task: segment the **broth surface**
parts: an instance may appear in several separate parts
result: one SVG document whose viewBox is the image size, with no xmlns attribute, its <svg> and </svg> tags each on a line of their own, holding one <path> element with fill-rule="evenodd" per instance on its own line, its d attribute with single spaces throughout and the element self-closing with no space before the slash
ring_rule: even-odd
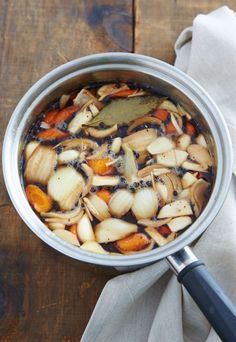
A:
<svg viewBox="0 0 236 342">
<path fill-rule="evenodd" d="M 25 140 L 25 146 L 22 157 L 22 176 L 27 199 L 34 210 L 47 227 L 63 240 L 88 251 L 105 254 L 125 254 L 142 253 L 166 244 L 174 239 L 192 224 L 203 210 L 210 196 L 213 180 L 213 170 L 214 161 L 209 151 L 207 143 L 200 126 L 180 104 L 176 104 L 166 97 L 159 97 L 156 93 L 133 84 L 117 83 L 92 85 L 62 96 L 40 114 L 30 128 Z"/>
</svg>

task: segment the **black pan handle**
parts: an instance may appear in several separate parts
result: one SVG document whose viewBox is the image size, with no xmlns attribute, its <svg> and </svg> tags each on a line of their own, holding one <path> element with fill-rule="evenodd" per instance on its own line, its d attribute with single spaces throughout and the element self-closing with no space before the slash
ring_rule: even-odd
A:
<svg viewBox="0 0 236 342">
<path fill-rule="evenodd" d="M 170 265 L 177 275 L 178 281 L 184 286 L 196 303 L 210 323 L 223 342 L 232 342 L 236 341 L 236 307 L 226 295 L 216 281 L 208 271 L 202 261 L 197 259 L 188 247 L 185 247 L 184 249 L 167 258 Z"/>
</svg>

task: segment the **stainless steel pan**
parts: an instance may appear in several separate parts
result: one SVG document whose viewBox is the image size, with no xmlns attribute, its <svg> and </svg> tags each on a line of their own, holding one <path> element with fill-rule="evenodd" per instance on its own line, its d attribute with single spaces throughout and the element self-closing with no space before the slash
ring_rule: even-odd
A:
<svg viewBox="0 0 236 342">
<path fill-rule="evenodd" d="M 201 87 L 192 79 L 177 69 L 159 60 L 144 56 L 126 53 L 106 53 L 88 56 L 67 63 L 53 70 L 41 79 L 26 93 L 17 106 L 11 118 L 5 136 L 3 150 L 3 168 L 5 181 L 8 192 L 15 207 L 19 214 L 31 230 L 45 242 L 62 253 L 76 259 L 87 262 L 107 266 L 126 267 L 143 266 L 165 258 L 178 277 L 179 282 L 183 284 L 211 323 L 223 341 L 236 341 L 236 308 L 225 295 L 207 271 L 203 263 L 195 257 L 188 246 L 204 232 L 217 214 L 223 203 L 229 187 L 232 171 L 232 152 L 231 143 L 227 127 L 221 113 L 215 103 Z M 19 164 L 23 139 L 28 128 L 35 116 L 50 102 L 64 93 L 87 83 L 114 80 L 132 81 L 151 85 L 181 104 L 199 121 L 204 129 L 204 133 L 217 162 L 215 183 L 210 199 L 205 209 L 192 226 L 176 239 L 167 245 L 153 250 L 147 253 L 127 256 L 109 256 L 90 253 L 63 242 L 47 229 L 32 210 L 26 198 L 22 188 L 19 170 Z"/>
</svg>

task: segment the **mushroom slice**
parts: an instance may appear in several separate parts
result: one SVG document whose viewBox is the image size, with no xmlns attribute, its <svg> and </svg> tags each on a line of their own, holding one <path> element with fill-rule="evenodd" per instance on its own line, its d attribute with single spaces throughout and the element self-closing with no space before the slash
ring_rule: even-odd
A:
<svg viewBox="0 0 236 342">
<path fill-rule="evenodd" d="M 25 156 L 26 162 L 32 154 L 39 145 L 40 143 L 37 141 L 32 141 L 28 143 L 25 147 L 24 154 L 25 152 Z"/>
<path fill-rule="evenodd" d="M 76 236 L 76 235 L 71 232 L 64 229 L 56 229 L 55 231 L 54 229 L 54 234 L 58 237 L 66 242 L 76 246 L 80 246 L 80 244 Z"/>
<path fill-rule="evenodd" d="M 101 254 L 110 254 L 106 251 L 105 251 L 99 243 L 95 241 L 87 241 L 83 243 L 80 247 L 81 249 L 91 252 Z"/>
<path fill-rule="evenodd" d="M 76 216 L 81 213 L 82 209 L 80 206 L 77 206 L 77 207 L 70 211 L 64 212 L 55 211 L 47 212 L 43 212 L 40 214 L 42 217 L 51 218 L 68 219 L 70 219 Z"/>
<path fill-rule="evenodd" d="M 82 126 L 88 124 L 91 119 L 93 118 L 92 113 L 85 108 L 83 111 L 78 112 L 75 116 L 71 121 L 68 126 L 68 129 L 70 133 L 74 134 L 80 132 L 80 131 L 82 128 Z"/>
<path fill-rule="evenodd" d="M 108 145 L 109 144 L 105 143 L 103 144 L 97 148 L 97 149 L 94 154 L 91 155 L 86 157 L 87 160 L 97 159 L 101 159 L 102 158 L 107 154 L 108 149 Z"/>
<path fill-rule="evenodd" d="M 84 201 L 86 204 L 91 213 L 99 220 L 101 221 L 106 219 L 110 217 L 111 216 L 109 212 L 108 207 L 105 201 L 101 199 L 101 198 L 94 194 L 90 194 L 89 197 L 90 198 L 84 198 Z"/>
<path fill-rule="evenodd" d="M 83 242 L 90 241 L 94 241 L 95 239 L 95 237 L 91 223 L 86 213 L 85 213 L 80 220 L 77 225 L 77 233 L 80 241 Z"/>
<path fill-rule="evenodd" d="M 138 220 L 137 224 L 138 223 L 140 225 L 146 226 L 147 228 L 147 226 L 157 228 L 170 222 L 171 220 L 171 218 L 167 218 L 167 219 L 156 220 L 144 219 Z"/>
<path fill-rule="evenodd" d="M 71 150 L 64 151 L 59 154 L 58 157 L 58 164 L 66 164 L 78 158 L 79 158 L 80 154 L 77 150 L 75 150 L 71 149 Z"/>
<path fill-rule="evenodd" d="M 118 154 L 120 150 L 122 143 L 122 139 L 119 137 L 115 137 L 117 138 L 113 139 L 112 143 L 111 148 L 110 148 L 113 153 Z"/>
<path fill-rule="evenodd" d="M 187 170 L 194 171 L 202 172 L 206 172 L 208 170 L 206 170 L 200 165 L 196 163 L 186 160 L 186 162 L 185 160 L 181 166 L 183 168 Z"/>
<path fill-rule="evenodd" d="M 158 231 L 156 228 L 150 227 L 148 227 L 144 229 L 147 234 L 156 242 L 158 246 L 163 246 L 171 241 L 175 239 L 176 235 L 174 232 L 170 233 L 167 238 L 163 237 Z"/>
<path fill-rule="evenodd" d="M 152 240 L 146 235 L 143 233 L 134 233 L 124 238 L 117 241 L 116 241 L 115 245 L 118 250 L 123 254 L 126 254 L 130 252 L 137 252 L 143 250 L 145 250 L 150 244 Z"/>
<path fill-rule="evenodd" d="M 173 186 L 173 190 L 179 194 L 182 190 L 182 184 L 180 178 L 176 175 L 177 174 L 173 172 L 169 172 L 166 176 L 169 178 Z"/>
<path fill-rule="evenodd" d="M 131 149 L 128 144 L 122 144 L 122 147 L 125 153 L 124 160 L 124 169 L 123 174 L 127 181 L 128 182 L 130 183 L 136 180 L 137 176 L 137 172 L 138 172 L 134 155 L 133 151 Z"/>
<path fill-rule="evenodd" d="M 178 134 L 182 134 L 183 132 L 181 128 L 182 126 L 182 119 L 177 115 L 179 114 L 170 113 L 171 121 L 176 130 Z M 176 121 L 178 120 L 178 122 Z M 176 119 L 177 117 L 177 120 Z"/>
<path fill-rule="evenodd" d="M 58 168 L 50 178 L 48 182 L 48 193 L 54 200 L 58 202 L 59 205 L 62 210 L 71 210 L 78 201 L 81 194 L 85 185 L 84 180 L 81 174 L 76 171 L 73 167 L 67 167 L 62 167 Z"/>
<path fill-rule="evenodd" d="M 132 224 L 120 219 L 112 218 L 108 218 L 95 226 L 95 233 L 96 241 L 100 243 L 107 243 L 119 240 L 133 233 L 137 232 L 138 228 L 136 224 Z"/>
<path fill-rule="evenodd" d="M 175 149 L 175 150 L 168 151 L 164 153 L 160 154 L 159 153 L 156 157 L 158 163 L 164 165 L 162 166 L 174 167 L 179 166 L 187 159 L 188 155 L 188 153 L 184 151 Z"/>
<path fill-rule="evenodd" d="M 179 194 L 177 198 L 179 199 L 177 200 L 182 199 L 190 200 L 191 195 L 190 192 L 190 188 L 187 188 L 185 189 Z"/>
<path fill-rule="evenodd" d="M 27 182 L 37 182 L 46 185 L 50 177 L 53 172 L 57 162 L 57 155 L 55 151 L 52 147 L 49 146 L 39 145 L 33 152 L 29 158 L 26 164 L 24 175 Z"/>
<path fill-rule="evenodd" d="M 137 219 L 150 218 L 156 215 L 156 214 L 158 207 L 158 199 L 156 194 L 154 190 L 150 188 L 142 188 L 137 191 L 134 195 L 134 197 L 133 204 L 131 209 L 133 213 Z"/>
<path fill-rule="evenodd" d="M 157 130 L 153 129 L 149 128 L 151 129 L 147 129 L 141 130 L 123 138 L 123 143 L 127 143 L 131 149 L 135 151 L 140 152 L 144 151 L 157 137 Z"/>
<path fill-rule="evenodd" d="M 193 184 L 190 190 L 191 196 L 191 201 L 193 205 L 194 212 L 196 216 L 199 216 L 204 207 L 206 203 L 207 198 L 206 194 L 208 190 L 209 186 L 209 183 L 202 179 L 199 179 L 198 181 Z"/>
<path fill-rule="evenodd" d="M 157 175 L 164 173 L 168 173 L 170 170 L 166 168 L 163 168 L 163 166 L 159 164 L 154 164 L 147 166 L 142 169 L 138 171 L 137 175 L 139 178 L 143 178 L 149 176 L 151 173 L 152 171 L 155 175 L 159 176 Z"/>
<path fill-rule="evenodd" d="M 77 94 L 77 95 L 73 101 L 73 103 L 75 106 L 79 106 L 81 107 L 85 105 L 91 101 L 97 100 L 92 93 L 88 90 L 84 88 Z"/>
<path fill-rule="evenodd" d="M 168 204 L 161 208 L 157 217 L 160 219 L 161 218 L 175 217 L 182 216 L 192 215 L 193 214 L 189 201 L 182 199 L 184 200 L 177 200 Z"/>
<path fill-rule="evenodd" d="M 142 116 L 144 117 L 138 118 L 131 123 L 133 124 L 130 124 L 128 129 L 127 131 L 128 135 L 137 127 L 144 124 L 149 124 L 162 125 L 162 122 L 158 119 L 154 117 L 146 116 Z"/>
<path fill-rule="evenodd" d="M 75 139 L 71 139 L 65 140 L 58 144 L 53 148 L 55 148 L 60 146 L 64 148 L 64 150 L 67 150 L 75 148 L 81 150 L 81 151 L 85 151 L 89 149 L 96 149 L 99 147 L 97 143 L 94 141 L 89 139 L 83 138 L 77 138 Z"/>
<path fill-rule="evenodd" d="M 84 188 L 83 189 L 82 193 L 82 197 L 86 196 L 91 189 L 93 180 L 93 172 L 92 168 L 90 168 L 87 164 L 83 163 L 82 162 L 81 167 L 82 169 L 85 173 L 87 177 L 87 180 Z"/>
<path fill-rule="evenodd" d="M 119 184 L 120 180 L 119 176 L 102 176 L 94 175 L 92 181 L 92 185 L 95 186 L 115 186 Z"/>
<path fill-rule="evenodd" d="M 118 125 L 116 124 L 108 128 L 104 129 L 98 129 L 91 127 L 86 127 L 85 130 L 86 133 L 95 138 L 104 138 L 113 134 L 117 131 L 118 127 Z"/>
<path fill-rule="evenodd" d="M 152 142 L 147 148 L 148 152 L 153 155 L 156 154 L 158 154 L 166 152 L 175 148 L 175 144 L 172 140 L 168 138 L 163 136 L 164 137 L 159 137 Z"/>
<path fill-rule="evenodd" d="M 189 120 L 193 119 L 192 118 L 190 114 L 181 106 L 178 104 L 177 105 L 178 113 L 180 116 L 184 116 Z"/>
<path fill-rule="evenodd" d="M 59 223 L 67 225 L 71 225 L 75 223 L 79 223 L 78 222 L 81 218 L 83 216 L 83 212 L 81 209 L 81 212 L 77 214 L 77 215 L 70 218 L 59 218 L 55 217 L 45 218 L 45 222 L 50 223 Z"/>
<path fill-rule="evenodd" d="M 64 94 L 60 97 L 59 104 L 60 109 L 63 109 L 66 105 L 70 98 L 70 95 Z"/>
<path fill-rule="evenodd" d="M 159 176 L 158 175 L 158 179 L 155 185 L 157 192 L 158 192 L 165 203 L 168 203 L 172 201 L 173 197 L 174 188 L 172 183 L 170 179 L 167 174 L 163 174 Z"/>
<path fill-rule="evenodd" d="M 48 228 L 52 230 L 61 229 L 65 229 L 65 224 L 61 223 L 57 223 L 59 222 L 55 223 L 49 223 L 47 224 Z"/>
<path fill-rule="evenodd" d="M 183 175 L 182 180 L 182 185 L 185 190 L 187 188 L 194 184 L 197 180 L 196 176 L 193 174 L 189 172 L 187 172 Z"/>
<path fill-rule="evenodd" d="M 176 144 L 176 145 L 178 149 L 186 151 L 187 147 L 191 144 L 191 139 L 190 135 L 186 134 L 182 134 L 182 135 L 178 137 Z"/>
<path fill-rule="evenodd" d="M 129 211 L 132 206 L 133 202 L 133 194 L 129 191 L 125 189 L 120 189 L 115 192 L 110 199 L 109 203 L 108 204 L 111 214 L 119 218 L 123 216 Z"/>
<path fill-rule="evenodd" d="M 196 143 L 206 148 L 208 148 L 205 138 L 203 135 L 204 134 L 199 134 L 196 138 Z"/>
<path fill-rule="evenodd" d="M 200 145 L 196 144 L 193 144 L 188 146 L 187 150 L 191 159 L 194 161 L 195 161 L 201 165 L 204 170 L 205 170 L 209 169 L 207 168 L 213 165 L 213 162 L 211 157 L 208 151 L 208 149 Z"/>
<path fill-rule="evenodd" d="M 165 100 L 165 102 L 164 100 L 158 108 L 163 109 L 165 109 L 171 112 L 175 112 L 178 113 L 178 109 L 177 108 L 174 104 L 174 103 L 168 100 Z"/>
<path fill-rule="evenodd" d="M 191 224 L 192 222 L 192 221 L 191 217 L 187 216 L 182 216 L 172 219 L 168 224 L 168 225 L 172 232 L 177 232 L 185 228 Z"/>
</svg>

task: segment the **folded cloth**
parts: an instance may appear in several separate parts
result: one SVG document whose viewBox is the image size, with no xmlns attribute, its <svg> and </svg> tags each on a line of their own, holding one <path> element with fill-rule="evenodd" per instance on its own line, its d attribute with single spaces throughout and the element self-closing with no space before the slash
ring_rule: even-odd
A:
<svg viewBox="0 0 236 342">
<path fill-rule="evenodd" d="M 156 341 L 165 342 L 199 342 L 204 341 L 213 342 L 221 341 L 185 289 L 178 283 L 176 278 L 169 269 L 164 260 L 134 272 L 119 276 L 109 281 L 105 286 L 82 338 L 82 342 L 104 342 L 108 341 L 117 342 L 152 342 Z M 229 127 L 234 147 L 234 156 L 236 156 L 236 38 L 234 34 L 236 30 L 236 19 L 233 11 L 225 6 L 207 15 L 199 15 L 194 19 L 192 27 L 184 30 L 177 40 L 175 47 L 177 57 L 175 65 L 190 75 L 202 85 L 215 100 L 222 112 Z M 205 262 L 209 270 L 232 300 L 236 303 L 236 217 L 235 213 L 236 207 L 236 178 L 233 176 L 229 193 L 224 205 L 217 217 L 193 248 L 195 254 Z M 236 163 L 233 170 L 236 175 Z"/>
</svg>

